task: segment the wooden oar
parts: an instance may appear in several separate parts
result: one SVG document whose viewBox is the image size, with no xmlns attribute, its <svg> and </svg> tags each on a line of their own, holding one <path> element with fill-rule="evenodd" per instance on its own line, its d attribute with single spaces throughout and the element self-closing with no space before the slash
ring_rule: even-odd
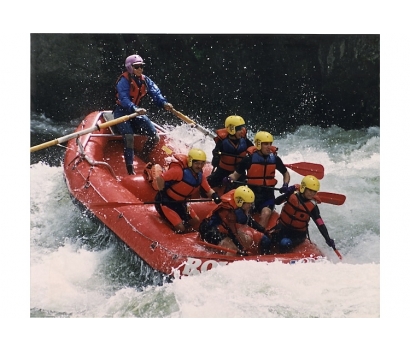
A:
<svg viewBox="0 0 410 350">
<path fill-rule="evenodd" d="M 313 175 L 314 176 L 318 179 L 323 179 L 324 175 L 324 167 L 320 164 L 304 162 L 298 162 L 300 163 L 289 164 L 285 164 L 285 166 L 298 173 L 305 176 L 309 175 Z"/>
<path fill-rule="evenodd" d="M 30 152 L 32 152 L 46 148 L 52 146 L 66 142 L 72 139 L 92 132 L 98 130 L 112 126 L 126 121 L 137 116 L 146 114 L 146 109 L 139 108 L 137 112 L 115 119 L 109 121 L 83 130 L 49 141 L 39 145 L 34 146 L 30 148 Z"/>
<path fill-rule="evenodd" d="M 136 202 L 108 202 L 102 203 L 90 204 L 89 208 L 91 209 L 106 208 L 113 208 L 122 206 L 135 205 L 161 204 L 163 202 L 159 201 L 149 201 L 141 202 L 143 201 L 140 201 Z M 181 203 L 188 202 L 192 203 L 201 202 L 213 202 L 213 200 L 211 199 L 189 199 L 191 200 L 183 201 L 173 201 L 173 203 Z"/>
<path fill-rule="evenodd" d="M 215 139 L 216 135 L 216 134 L 209 130 L 196 123 L 192 120 L 180 112 L 174 109 L 171 109 L 171 112 L 179 118 L 187 123 L 193 127 L 197 129 L 205 135 L 208 136 L 208 135 Z"/>
</svg>

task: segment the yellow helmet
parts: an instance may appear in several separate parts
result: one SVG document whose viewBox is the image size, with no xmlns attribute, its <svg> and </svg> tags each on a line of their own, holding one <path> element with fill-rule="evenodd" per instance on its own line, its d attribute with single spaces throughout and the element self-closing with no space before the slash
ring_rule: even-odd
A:
<svg viewBox="0 0 410 350">
<path fill-rule="evenodd" d="M 255 197 L 254 193 L 251 189 L 246 186 L 240 186 L 235 190 L 234 194 L 234 198 L 235 202 L 238 207 L 242 207 L 243 203 L 253 203 L 255 199 Z"/>
<path fill-rule="evenodd" d="M 314 191 L 319 191 L 320 189 L 320 185 L 319 181 L 315 176 L 311 175 L 307 175 L 302 179 L 300 188 L 299 192 L 302 193 L 304 193 L 305 189 L 307 188 Z"/>
<path fill-rule="evenodd" d="M 261 144 L 262 142 L 266 142 L 273 143 L 274 139 L 274 137 L 268 132 L 264 131 L 260 131 L 255 135 L 254 139 L 254 143 L 257 149 L 260 150 L 261 148 Z"/>
<path fill-rule="evenodd" d="M 205 152 L 200 149 L 194 148 L 192 148 L 188 153 L 188 166 L 191 167 L 193 161 L 206 161 L 206 156 Z"/>
<path fill-rule="evenodd" d="M 230 135 L 233 135 L 237 132 L 236 127 L 240 127 L 245 126 L 246 123 L 242 117 L 237 115 L 230 115 L 232 116 L 228 116 L 225 121 L 225 127 Z"/>
</svg>

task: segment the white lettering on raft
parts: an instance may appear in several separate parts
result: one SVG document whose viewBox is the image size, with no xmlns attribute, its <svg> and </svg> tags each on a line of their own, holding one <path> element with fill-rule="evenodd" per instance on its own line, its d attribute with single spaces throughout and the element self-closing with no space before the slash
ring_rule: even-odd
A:
<svg viewBox="0 0 410 350">
<path fill-rule="evenodd" d="M 201 259 L 195 258 L 188 258 L 185 264 L 183 269 L 182 274 L 187 276 L 200 274 L 218 266 L 224 266 L 229 263 L 226 261 L 220 261 L 218 262 L 214 260 L 207 260 L 203 262 Z M 305 263 L 311 263 L 317 260 L 313 258 L 302 258 L 297 260 L 290 260 L 288 264 Z"/>
<path fill-rule="evenodd" d="M 312 263 L 316 262 L 316 259 L 312 258 L 301 258 L 303 259 L 293 260 L 289 261 L 289 264 L 304 263 Z"/>
<path fill-rule="evenodd" d="M 222 261 L 218 262 L 214 260 L 207 260 L 203 262 L 201 259 L 193 258 L 188 258 L 185 264 L 184 269 L 182 272 L 182 274 L 187 276 L 192 275 L 196 275 L 200 273 L 205 272 L 209 270 L 218 266 L 223 266 L 228 264 L 228 262 L 226 261 Z"/>
</svg>

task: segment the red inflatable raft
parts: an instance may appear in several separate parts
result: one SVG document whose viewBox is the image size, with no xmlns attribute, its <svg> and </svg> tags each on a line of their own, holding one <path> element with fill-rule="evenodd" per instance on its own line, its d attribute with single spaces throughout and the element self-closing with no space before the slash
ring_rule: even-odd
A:
<svg viewBox="0 0 410 350">
<path fill-rule="evenodd" d="M 172 142 L 164 129 L 156 125 L 161 140 L 151 154 L 156 161 L 149 170 L 145 163 L 136 156 L 134 163 L 136 175 L 127 175 L 123 154 L 123 142 L 121 136 L 113 132 L 112 128 L 108 126 L 113 120 L 111 111 L 92 112 L 84 119 L 75 132 L 78 137 L 69 139 L 64 161 L 64 175 L 69 191 L 73 198 L 84 206 L 153 269 L 172 276 L 192 275 L 207 271 L 217 266 L 244 260 L 254 260 L 263 263 L 278 261 L 285 263 L 308 262 L 314 261 L 324 256 L 317 246 L 307 240 L 292 253 L 267 255 L 227 256 L 224 248 L 212 245 L 202 241 L 197 232 L 182 234 L 175 234 L 167 222 L 160 217 L 152 203 L 156 193 L 152 180 L 152 171 L 161 171 L 166 168 Z M 199 192 L 190 204 L 202 220 L 216 205 L 212 202 L 199 198 Z M 137 153 L 145 136 L 135 135 L 135 144 Z M 209 174 L 212 167 L 208 164 L 203 173 Z M 276 211 L 272 220 L 276 220 L 278 215 Z"/>
</svg>

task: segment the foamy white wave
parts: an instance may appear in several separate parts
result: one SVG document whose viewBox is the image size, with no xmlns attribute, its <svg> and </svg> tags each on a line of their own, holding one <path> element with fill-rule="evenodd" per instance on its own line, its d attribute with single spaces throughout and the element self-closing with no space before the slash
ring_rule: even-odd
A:
<svg viewBox="0 0 410 350">
<path fill-rule="evenodd" d="M 203 276 L 195 276 L 175 281 L 169 288 L 174 293 L 179 305 L 179 311 L 177 317 L 238 317 L 242 318 L 265 317 L 283 318 L 296 317 L 306 318 L 341 317 L 379 317 L 380 313 L 379 272 L 379 266 L 375 264 L 352 265 L 340 263 L 335 264 L 324 261 L 319 263 L 287 265 L 277 262 L 270 264 L 265 264 L 252 261 L 235 263 L 222 268 L 218 268 Z"/>
<path fill-rule="evenodd" d="M 47 254 L 42 254 L 41 260 L 37 257 L 36 261 L 31 264 L 30 304 L 37 308 L 67 313 L 75 317 L 89 317 L 89 311 L 99 307 L 100 304 L 106 302 L 106 297 L 102 290 L 104 281 L 99 281 L 94 273 L 101 259 L 103 259 L 105 252 L 90 252 L 67 243 L 57 250 Z"/>
</svg>

